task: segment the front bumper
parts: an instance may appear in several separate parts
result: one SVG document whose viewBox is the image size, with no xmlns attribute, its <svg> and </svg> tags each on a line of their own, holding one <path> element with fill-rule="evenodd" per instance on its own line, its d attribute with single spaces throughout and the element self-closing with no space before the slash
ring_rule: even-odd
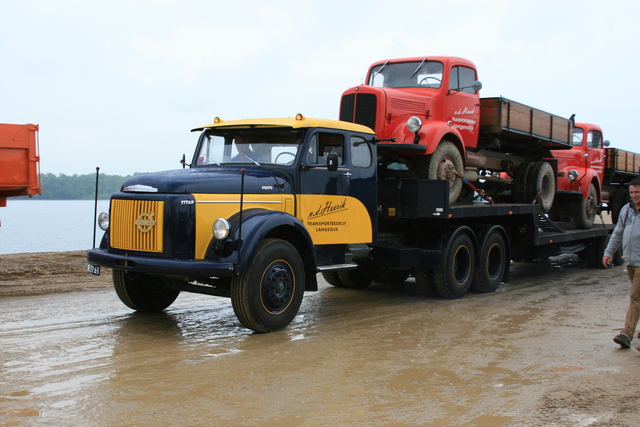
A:
<svg viewBox="0 0 640 427">
<path fill-rule="evenodd" d="M 196 260 L 188 260 L 144 257 L 140 256 L 130 256 L 110 253 L 102 249 L 95 248 L 88 251 L 87 256 L 89 263 L 112 269 L 119 269 L 151 274 L 162 275 L 181 276 L 197 278 L 222 277 L 233 276 L 236 272 L 236 264 L 229 262 L 215 262 Z"/>
</svg>

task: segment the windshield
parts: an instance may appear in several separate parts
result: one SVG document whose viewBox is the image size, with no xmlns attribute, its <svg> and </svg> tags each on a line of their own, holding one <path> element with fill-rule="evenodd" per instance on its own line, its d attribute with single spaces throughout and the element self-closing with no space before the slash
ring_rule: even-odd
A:
<svg viewBox="0 0 640 427">
<path fill-rule="evenodd" d="M 424 61 L 393 63 L 387 63 L 374 67 L 371 71 L 369 85 L 373 86 L 395 88 L 414 87 L 441 88 L 444 67 L 442 62 L 424 60 Z"/>
<path fill-rule="evenodd" d="M 246 129 L 223 129 L 219 128 L 205 130 L 200 138 L 195 160 L 194 167 L 235 163 L 269 164 L 290 165 L 294 163 L 302 137 L 302 130 L 276 128 Z"/>
</svg>

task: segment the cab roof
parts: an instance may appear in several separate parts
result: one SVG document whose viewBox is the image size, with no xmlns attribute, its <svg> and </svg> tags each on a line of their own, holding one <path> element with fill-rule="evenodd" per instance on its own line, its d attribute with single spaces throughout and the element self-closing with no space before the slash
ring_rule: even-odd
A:
<svg viewBox="0 0 640 427">
<path fill-rule="evenodd" d="M 192 129 L 192 131 L 201 131 L 205 129 L 224 128 L 241 129 L 266 127 L 275 128 L 279 127 L 288 128 L 325 128 L 351 131 L 370 134 L 374 134 L 373 130 L 365 126 L 348 122 L 328 119 L 308 118 L 300 114 L 295 117 L 283 118 L 272 118 L 229 120 L 229 121 L 216 118 L 213 123 Z"/>
</svg>

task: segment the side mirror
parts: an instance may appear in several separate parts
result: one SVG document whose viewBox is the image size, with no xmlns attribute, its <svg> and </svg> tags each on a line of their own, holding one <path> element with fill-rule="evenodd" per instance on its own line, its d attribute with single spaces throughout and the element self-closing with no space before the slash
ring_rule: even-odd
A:
<svg viewBox="0 0 640 427">
<path fill-rule="evenodd" d="M 187 155 L 183 154 L 182 158 L 180 161 L 184 170 L 186 167 L 187 166 L 191 167 L 191 165 L 186 163 L 186 156 Z"/>
<path fill-rule="evenodd" d="M 338 157 L 337 153 L 330 153 L 326 156 L 327 162 L 327 169 L 330 171 L 336 171 L 338 168 Z"/>
<path fill-rule="evenodd" d="M 610 146 L 610 142 L 609 140 L 605 140 L 604 143 L 604 147 L 608 147 Z"/>
</svg>

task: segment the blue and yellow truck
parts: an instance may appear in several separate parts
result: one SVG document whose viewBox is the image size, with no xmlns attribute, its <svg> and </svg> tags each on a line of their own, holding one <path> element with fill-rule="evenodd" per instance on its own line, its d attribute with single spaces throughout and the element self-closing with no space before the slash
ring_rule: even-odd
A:
<svg viewBox="0 0 640 427">
<path fill-rule="evenodd" d="M 537 204 L 494 204 L 487 201 L 450 205 L 448 181 L 385 173 L 394 168 L 393 162 L 380 162 L 379 150 L 393 141 L 379 139 L 368 126 L 342 121 L 307 118 L 300 114 L 292 118 L 254 119 L 226 121 L 216 118 L 212 124 L 193 129 L 201 133 L 189 168 L 138 175 L 127 180 L 120 191 L 112 196 L 109 212 L 100 214 L 99 225 L 106 231 L 99 246 L 88 251 L 89 271 L 99 275 L 100 266 L 112 269 L 114 288 L 124 304 L 137 311 L 158 311 L 169 307 L 182 291 L 229 297 L 238 320 L 246 327 L 261 333 L 284 329 L 297 314 L 305 291 L 318 290 L 317 274 L 321 273 L 329 284 L 339 287 L 364 288 L 374 281 L 401 283 L 412 276 L 419 286 L 444 298 L 459 298 L 469 290 L 489 293 L 508 280 L 510 261 L 544 258 L 562 253 L 578 253 L 592 266 L 597 266 L 612 228 L 604 224 L 587 230 L 569 230 L 548 219 Z"/>
</svg>

